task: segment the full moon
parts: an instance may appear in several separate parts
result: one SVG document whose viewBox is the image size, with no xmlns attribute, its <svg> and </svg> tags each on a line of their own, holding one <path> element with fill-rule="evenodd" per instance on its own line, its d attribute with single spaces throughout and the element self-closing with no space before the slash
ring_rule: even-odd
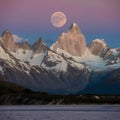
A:
<svg viewBox="0 0 120 120">
<path fill-rule="evenodd" d="M 51 18 L 51 22 L 53 26 L 59 28 L 65 25 L 65 24 L 67 20 L 66 15 L 62 12 L 56 12 L 52 14 Z"/>
</svg>

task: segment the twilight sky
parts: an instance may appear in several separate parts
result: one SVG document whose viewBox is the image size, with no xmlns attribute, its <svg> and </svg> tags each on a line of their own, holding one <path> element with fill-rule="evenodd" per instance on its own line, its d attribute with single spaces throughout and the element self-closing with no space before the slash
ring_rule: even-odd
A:
<svg viewBox="0 0 120 120">
<path fill-rule="evenodd" d="M 100 38 L 104 38 L 108 45 L 112 47 L 120 47 L 120 0 L 0 0 L 0 34 L 1 34 L 3 30 L 8 29 L 11 33 L 16 34 L 21 37 L 28 40 L 30 43 L 34 43 L 39 37 L 42 37 L 45 43 L 49 46 L 54 42 L 61 33 L 67 31 L 72 23 L 74 22 L 78 24 L 81 30 L 85 35 L 87 43 L 89 44 L 93 39 Z M 64 27 L 60 28 L 55 28 L 50 22 L 51 14 L 57 11 L 60 11 L 65 13 L 67 17 L 67 22 Z"/>
</svg>

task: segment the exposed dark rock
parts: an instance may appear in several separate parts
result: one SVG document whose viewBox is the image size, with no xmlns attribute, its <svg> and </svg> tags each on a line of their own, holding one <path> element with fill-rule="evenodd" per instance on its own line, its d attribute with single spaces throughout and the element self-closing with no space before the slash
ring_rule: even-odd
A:
<svg viewBox="0 0 120 120">
<path fill-rule="evenodd" d="M 41 38 L 39 39 L 38 40 L 35 44 L 34 42 L 34 46 L 33 44 L 32 48 L 34 52 L 35 55 L 37 53 L 38 54 L 42 52 L 43 51 L 49 50 L 48 49 L 48 48 L 42 40 Z"/>
<path fill-rule="evenodd" d="M 17 43 L 19 48 L 26 50 L 30 50 L 31 49 L 31 45 L 28 45 L 30 44 L 26 41 L 25 41 L 21 43 Z"/>
<path fill-rule="evenodd" d="M 92 41 L 92 42 L 89 47 L 90 51 L 93 55 L 99 56 L 105 59 L 109 58 L 112 54 L 112 52 L 108 45 L 107 45 L 103 39 L 99 40 L 96 40 Z"/>
</svg>

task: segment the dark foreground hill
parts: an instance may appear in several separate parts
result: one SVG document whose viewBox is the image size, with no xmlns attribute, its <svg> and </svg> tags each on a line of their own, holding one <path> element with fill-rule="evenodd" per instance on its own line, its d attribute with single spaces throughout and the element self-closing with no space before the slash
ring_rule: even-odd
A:
<svg viewBox="0 0 120 120">
<path fill-rule="evenodd" d="M 91 95 L 93 94 L 85 95 L 56 95 L 38 92 L 33 92 L 30 90 L 24 88 L 15 84 L 3 81 L 0 78 L 0 105 L 63 105 L 80 104 L 120 104 L 120 96 L 118 95 L 115 96 L 111 95 Z"/>
</svg>

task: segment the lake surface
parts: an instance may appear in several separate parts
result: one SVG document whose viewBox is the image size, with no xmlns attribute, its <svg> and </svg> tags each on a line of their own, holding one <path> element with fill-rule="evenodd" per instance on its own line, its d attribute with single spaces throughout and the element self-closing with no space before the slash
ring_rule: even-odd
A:
<svg viewBox="0 0 120 120">
<path fill-rule="evenodd" d="M 0 120 L 120 120 L 120 105 L 70 105 L 66 106 L 59 105 L 61 106 L 53 105 L 45 105 L 47 106 L 41 105 L 35 105 L 37 106 L 31 105 L 32 106 L 28 105 L 29 106 L 0 106 Z"/>
</svg>

